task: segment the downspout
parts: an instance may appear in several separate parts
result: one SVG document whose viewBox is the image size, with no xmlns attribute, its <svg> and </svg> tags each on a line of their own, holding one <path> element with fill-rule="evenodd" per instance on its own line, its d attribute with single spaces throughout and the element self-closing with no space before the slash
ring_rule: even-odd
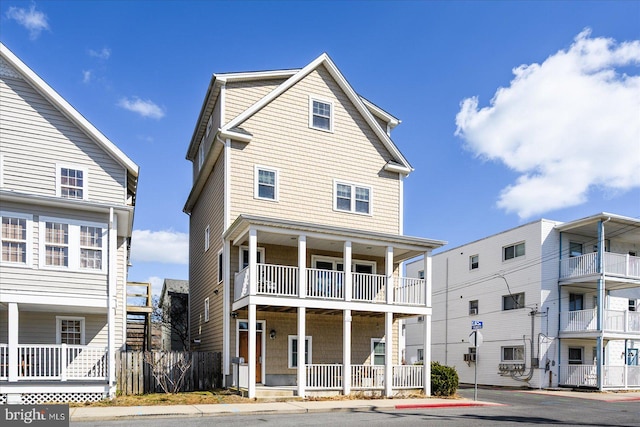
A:
<svg viewBox="0 0 640 427">
<path fill-rule="evenodd" d="M 603 385 L 603 371 L 602 373 L 603 349 L 604 297 L 605 281 L 604 248 L 605 250 L 605 233 L 604 224 L 612 219 L 609 217 L 605 221 L 599 220 L 597 269 L 600 274 L 597 284 L 597 300 L 598 304 L 597 313 L 597 328 L 598 332 L 597 343 L 597 355 L 596 359 L 597 365 L 597 386 L 598 390 L 602 391 Z"/>
<path fill-rule="evenodd" d="M 110 399 L 115 397 L 115 316 L 116 302 L 114 301 L 115 289 L 117 285 L 116 267 L 117 259 L 117 236 L 116 231 L 117 223 L 113 207 L 109 207 L 108 238 L 108 253 L 107 314 L 107 343 L 108 365 L 108 391 Z"/>
</svg>

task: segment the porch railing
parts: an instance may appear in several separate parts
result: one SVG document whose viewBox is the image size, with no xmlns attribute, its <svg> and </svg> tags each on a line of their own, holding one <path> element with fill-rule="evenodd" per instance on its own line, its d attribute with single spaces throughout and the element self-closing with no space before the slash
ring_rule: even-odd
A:
<svg viewBox="0 0 640 427">
<path fill-rule="evenodd" d="M 237 300 L 249 294 L 249 268 L 245 267 L 245 268 L 235 274 L 234 285 L 234 299 Z"/>
<path fill-rule="evenodd" d="M 397 285 L 394 290 L 394 302 L 399 304 L 412 305 L 425 305 L 425 286 L 424 279 L 410 278 L 405 278 L 401 277 L 397 279 Z"/>
<path fill-rule="evenodd" d="M 393 365 L 393 389 L 408 389 L 423 388 L 423 365 Z"/>
<path fill-rule="evenodd" d="M 284 296 L 294 296 L 298 295 L 298 268 L 290 266 L 263 264 L 257 264 L 258 277 L 257 292 L 261 294 Z"/>
<path fill-rule="evenodd" d="M 108 360 L 106 347 L 61 344 L 57 345 L 19 344 L 17 348 L 18 352 L 18 379 L 29 380 L 75 380 L 108 379 Z"/>
<path fill-rule="evenodd" d="M 307 290 L 306 295 L 313 298 L 336 299 L 344 299 L 344 272 L 338 271 L 309 268 L 307 270 Z"/>
<path fill-rule="evenodd" d="M 575 278 L 590 275 L 598 274 L 598 252 L 593 252 L 575 257 L 566 258 L 560 260 L 560 276 L 562 279 Z M 607 274 L 625 277 L 640 278 L 640 257 L 622 254 L 607 252 L 604 255 L 604 272 Z"/>
<path fill-rule="evenodd" d="M 386 302 L 386 276 L 382 275 L 361 273 L 352 273 L 353 288 L 352 295 L 353 301 L 378 302 L 382 303 Z"/>
<path fill-rule="evenodd" d="M 560 330 L 564 332 L 578 332 L 593 331 L 597 330 L 597 316 L 596 318 L 597 310 L 595 309 L 586 309 L 588 310 L 565 311 L 561 313 L 561 326 Z"/>
<path fill-rule="evenodd" d="M 351 365 L 351 387 L 354 389 L 380 389 L 384 387 L 384 366 L 380 365 Z"/>
<path fill-rule="evenodd" d="M 8 365 L 9 367 L 8 358 L 8 345 L 6 344 L 0 344 L 0 380 L 6 380 L 8 377 Z"/>
<path fill-rule="evenodd" d="M 559 385 L 582 386 L 597 387 L 597 367 L 594 365 L 566 365 L 564 366 L 560 366 L 559 373 Z"/>
<path fill-rule="evenodd" d="M 624 310 L 618 310 L 604 309 L 604 330 L 610 332 L 636 333 L 640 333 L 640 312 L 635 312 Z M 597 331 L 597 309 L 582 310 L 565 312 L 561 312 L 561 332 L 578 332 Z"/>
<path fill-rule="evenodd" d="M 343 386 L 343 364 L 308 364 L 306 367 L 306 384 L 307 388 L 311 389 L 340 390 Z"/>
</svg>

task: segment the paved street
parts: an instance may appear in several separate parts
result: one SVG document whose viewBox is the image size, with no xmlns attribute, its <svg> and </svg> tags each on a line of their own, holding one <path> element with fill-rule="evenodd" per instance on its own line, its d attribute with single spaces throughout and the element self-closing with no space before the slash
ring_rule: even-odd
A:
<svg viewBox="0 0 640 427">
<path fill-rule="evenodd" d="M 315 413 L 295 414 L 244 415 L 171 418 L 150 418 L 140 417 L 133 419 L 110 421 L 72 422 L 73 427 L 121 426 L 152 427 L 173 427 L 177 424 L 188 427 L 219 425 L 244 427 L 258 425 L 285 427 L 290 426 L 323 426 L 327 425 L 344 426 L 396 426 L 414 424 L 425 426 L 537 426 L 547 425 L 568 426 L 591 426 L 614 427 L 640 426 L 640 401 L 637 394 L 627 397 L 621 393 L 614 396 L 590 393 L 543 394 L 531 391 L 480 389 L 478 393 L 478 400 L 503 404 L 495 406 L 440 408 L 390 409 L 363 411 L 335 411 Z M 473 389 L 461 389 L 460 396 L 473 399 Z"/>
</svg>

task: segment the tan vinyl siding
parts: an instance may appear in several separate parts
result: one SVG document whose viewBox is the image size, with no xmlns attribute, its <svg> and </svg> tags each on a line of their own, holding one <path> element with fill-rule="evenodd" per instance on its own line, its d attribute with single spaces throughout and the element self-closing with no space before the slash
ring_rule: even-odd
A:
<svg viewBox="0 0 640 427">
<path fill-rule="evenodd" d="M 240 114 L 276 88 L 286 79 L 276 79 L 272 80 L 241 82 L 227 83 L 226 88 L 225 116 L 224 121 L 226 123 L 232 120 Z"/>
<path fill-rule="evenodd" d="M 398 174 L 383 171 L 384 166 L 392 157 L 325 68 L 319 67 L 240 126 L 254 136 L 249 144 L 234 143 L 231 155 L 231 221 L 243 213 L 308 222 L 311 211 L 315 223 L 390 233 L 399 233 L 398 207 L 400 190 Z M 334 179 L 371 187 L 371 215 L 365 215 L 334 211 Z M 254 199 L 254 165 L 279 169 L 279 198 L 277 202 Z M 309 128 L 309 95 L 333 101 L 334 133 Z"/>
<path fill-rule="evenodd" d="M 200 140 L 200 144 L 204 143 L 204 156 L 206 157 L 212 146 L 215 142 L 214 138 L 220 126 L 220 108 L 221 99 L 218 97 L 211 115 L 213 118 L 210 134 L 206 135 L 206 129 L 209 117 L 206 117 L 204 127 L 204 138 Z M 195 158 L 192 163 L 193 177 L 194 183 L 197 178 L 200 171 L 199 166 L 200 152 L 200 148 L 198 145 Z"/>
<path fill-rule="evenodd" d="M 87 199 L 96 202 L 125 204 L 126 174 L 125 168 L 117 162 L 43 97 L 23 80 L 3 77 L 0 80 L 0 111 L 2 118 L 0 129 L 0 150 L 4 157 L 3 174 L 3 188 L 40 195 L 56 196 L 56 163 L 87 168 Z"/>
<path fill-rule="evenodd" d="M 218 254 L 222 247 L 222 235 L 224 228 L 224 192 L 223 187 L 224 167 L 223 156 L 219 156 L 213 170 L 206 183 L 202 193 L 191 214 L 190 223 L 190 270 L 189 275 L 191 340 L 200 339 L 203 344 L 195 349 L 206 351 L 222 351 L 223 288 L 222 283 L 218 283 Z M 208 251 L 204 251 L 204 237 L 207 224 L 210 228 L 210 246 Z M 209 317 L 209 322 L 204 322 L 204 301 L 208 296 L 210 300 Z M 213 293 L 215 289 L 219 290 L 218 296 Z"/>
</svg>

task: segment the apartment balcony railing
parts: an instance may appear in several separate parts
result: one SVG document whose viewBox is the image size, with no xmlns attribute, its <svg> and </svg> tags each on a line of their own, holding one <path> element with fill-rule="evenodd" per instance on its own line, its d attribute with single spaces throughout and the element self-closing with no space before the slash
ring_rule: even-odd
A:
<svg viewBox="0 0 640 427">
<path fill-rule="evenodd" d="M 640 366 L 624 365 L 619 366 L 603 365 L 602 370 L 603 379 L 602 384 L 602 388 L 640 388 Z M 560 367 L 559 385 L 564 386 L 581 387 L 598 387 L 597 374 L 597 365 L 565 365 Z"/>
<path fill-rule="evenodd" d="M 640 312 L 636 312 L 624 310 L 616 310 L 604 309 L 603 330 L 609 332 L 640 334 Z M 561 332 L 580 332 L 597 331 L 597 310 L 594 309 L 560 312 L 560 328 Z"/>
<path fill-rule="evenodd" d="M 108 355 L 106 347 L 79 345 L 68 345 L 64 344 L 56 345 L 26 344 L 18 344 L 16 349 L 18 354 L 18 381 L 27 380 L 57 380 L 61 381 L 72 380 L 108 380 Z M 0 344 L 0 380 L 8 380 L 10 368 L 9 357 L 9 348 L 7 344 Z"/>
<path fill-rule="evenodd" d="M 598 253 L 594 252 L 575 257 L 572 257 L 560 260 L 560 279 L 566 279 L 577 278 L 592 275 L 599 274 L 598 267 Z M 604 274 L 628 278 L 640 279 L 640 257 L 622 254 L 606 252 L 604 255 Z"/>
<path fill-rule="evenodd" d="M 388 283 L 387 277 L 383 275 L 360 273 L 351 273 L 352 282 L 351 287 L 351 301 L 371 303 L 387 303 L 387 288 L 392 287 L 392 303 L 402 305 L 425 305 L 425 279 L 403 278 L 398 278 Z M 257 272 L 256 295 L 262 295 L 292 297 L 299 296 L 299 271 L 298 267 L 264 264 L 257 264 Z M 305 298 L 340 300 L 347 300 L 345 289 L 345 272 L 308 268 L 305 271 Z M 249 294 L 249 269 L 248 267 L 235 274 L 235 301 Z"/>
</svg>

